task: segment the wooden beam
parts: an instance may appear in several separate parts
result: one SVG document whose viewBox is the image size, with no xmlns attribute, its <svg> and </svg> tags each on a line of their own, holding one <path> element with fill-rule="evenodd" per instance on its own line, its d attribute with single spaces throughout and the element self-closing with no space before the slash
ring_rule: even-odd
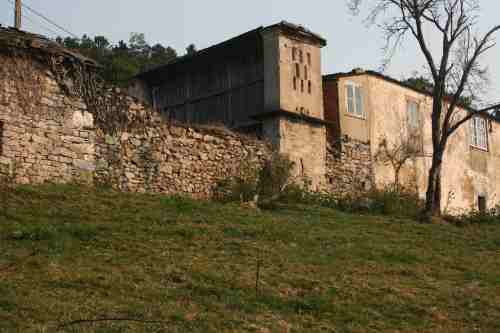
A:
<svg viewBox="0 0 500 333">
<path fill-rule="evenodd" d="M 16 0 L 15 7 L 15 28 L 19 30 L 21 29 L 21 22 L 22 14 L 21 16 L 22 11 L 21 6 L 21 0 Z"/>
</svg>

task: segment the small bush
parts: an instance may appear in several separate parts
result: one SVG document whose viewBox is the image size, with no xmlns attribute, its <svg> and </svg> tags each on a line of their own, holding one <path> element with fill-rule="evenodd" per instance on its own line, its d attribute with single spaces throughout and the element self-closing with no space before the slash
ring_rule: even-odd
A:
<svg viewBox="0 0 500 333">
<path fill-rule="evenodd" d="M 289 197 L 293 201 L 304 204 L 313 204 L 329 208 L 334 208 L 345 212 L 354 213 L 366 213 L 384 215 L 389 215 L 416 218 L 423 207 L 423 203 L 416 194 L 410 191 L 399 190 L 392 186 L 389 186 L 383 189 L 375 189 L 368 192 L 361 192 L 346 195 L 340 199 L 333 194 L 322 192 L 311 192 L 300 189 L 295 193 Z"/>
<path fill-rule="evenodd" d="M 446 221 L 458 225 L 483 224 L 491 224 L 500 223 L 500 205 L 496 205 L 498 206 L 486 212 L 473 211 L 468 214 L 463 214 L 459 216 L 453 216 L 447 215 L 442 218 Z"/>
<path fill-rule="evenodd" d="M 237 170 L 236 174 L 219 181 L 214 191 L 214 198 L 219 201 L 226 202 L 254 202 L 259 205 L 266 206 L 271 206 L 276 202 L 286 195 L 288 188 L 293 186 L 292 174 L 293 164 L 286 156 L 279 154 L 274 154 L 270 159 L 261 164 L 259 161 L 250 159 L 243 162 Z"/>
</svg>

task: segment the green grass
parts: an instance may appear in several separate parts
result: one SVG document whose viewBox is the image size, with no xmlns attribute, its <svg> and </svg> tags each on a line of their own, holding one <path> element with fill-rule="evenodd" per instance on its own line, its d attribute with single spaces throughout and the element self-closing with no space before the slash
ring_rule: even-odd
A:
<svg viewBox="0 0 500 333">
<path fill-rule="evenodd" d="M 113 319 L 130 319 L 139 321 L 116 320 L 80 323 L 59 328 L 61 332 L 493 332 L 500 332 L 500 225 L 475 225 L 463 228 L 441 225 L 422 225 L 409 220 L 384 217 L 351 215 L 325 208 L 302 206 L 282 208 L 272 212 L 259 212 L 235 206 L 142 194 L 128 194 L 70 186 L 47 186 L 38 187 L 18 187 L 9 197 L 6 211 L 0 211 L 0 332 L 55 332 L 60 325 L 77 320 Z M 259 290 L 256 292 L 256 272 L 260 260 Z"/>
</svg>

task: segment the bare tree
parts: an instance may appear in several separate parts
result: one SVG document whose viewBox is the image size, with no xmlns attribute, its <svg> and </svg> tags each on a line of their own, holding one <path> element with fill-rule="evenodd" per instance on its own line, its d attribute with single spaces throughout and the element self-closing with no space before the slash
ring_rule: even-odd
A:
<svg viewBox="0 0 500 333">
<path fill-rule="evenodd" d="M 395 143 L 389 144 L 387 139 L 384 136 L 379 143 L 379 147 L 375 155 L 375 160 L 392 167 L 394 174 L 394 190 L 399 191 L 402 189 L 400 178 L 401 171 L 407 163 L 421 154 L 421 150 L 414 144 L 417 140 L 415 137 L 403 138 Z"/>
<path fill-rule="evenodd" d="M 476 103 L 483 102 L 480 97 L 487 85 L 487 70 L 481 63 L 481 57 L 495 45 L 494 35 L 500 29 L 500 25 L 495 26 L 482 35 L 476 33 L 479 11 L 479 0 L 348 0 L 348 5 L 353 14 L 359 14 L 365 2 L 370 6 L 366 20 L 368 24 L 378 24 L 382 30 L 386 41 L 384 48 L 385 57 L 383 65 L 387 65 L 407 36 L 416 41 L 426 61 L 427 67 L 433 82 L 433 107 L 431 116 L 433 153 L 431 167 L 429 171 L 424 216 L 427 220 L 433 215 L 439 215 L 441 203 L 441 172 L 444 153 L 450 136 L 473 117 L 479 114 L 487 114 L 500 107 L 500 104 L 460 112 L 461 102 L 465 96 L 473 98 Z M 440 36 L 439 51 L 433 53 L 431 49 L 432 41 L 430 36 Z"/>
</svg>

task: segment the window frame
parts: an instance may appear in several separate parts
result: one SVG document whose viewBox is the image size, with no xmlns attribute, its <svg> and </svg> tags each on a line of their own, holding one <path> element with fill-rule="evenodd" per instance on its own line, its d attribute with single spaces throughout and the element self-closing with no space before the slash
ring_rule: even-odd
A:
<svg viewBox="0 0 500 333">
<path fill-rule="evenodd" d="M 346 110 L 345 114 L 349 116 L 365 120 L 367 119 L 367 114 L 365 110 L 365 105 L 364 100 L 365 102 L 364 91 L 363 87 L 361 84 L 350 81 L 345 83 L 345 94 L 346 106 Z M 353 112 L 349 112 L 349 95 L 348 90 L 351 86 L 353 93 Z M 358 113 L 358 107 L 356 91 L 359 91 L 361 94 L 361 113 Z"/>
<path fill-rule="evenodd" d="M 469 125 L 471 133 L 470 134 L 470 145 L 472 148 L 487 152 L 489 151 L 489 145 L 488 124 L 485 118 L 479 116 L 475 116 L 470 119 L 470 125 Z M 481 133 L 477 123 L 482 123 L 484 126 L 484 133 Z M 481 134 L 481 140 L 484 140 L 484 145 L 481 145 L 480 138 Z"/>
<path fill-rule="evenodd" d="M 420 129 L 420 107 L 419 102 L 413 99 L 408 98 L 406 101 L 406 115 L 408 127 L 411 130 L 415 131 Z M 413 105 L 411 104 L 415 105 L 415 123 L 412 123 L 412 118 L 410 114 L 410 105 Z"/>
</svg>

